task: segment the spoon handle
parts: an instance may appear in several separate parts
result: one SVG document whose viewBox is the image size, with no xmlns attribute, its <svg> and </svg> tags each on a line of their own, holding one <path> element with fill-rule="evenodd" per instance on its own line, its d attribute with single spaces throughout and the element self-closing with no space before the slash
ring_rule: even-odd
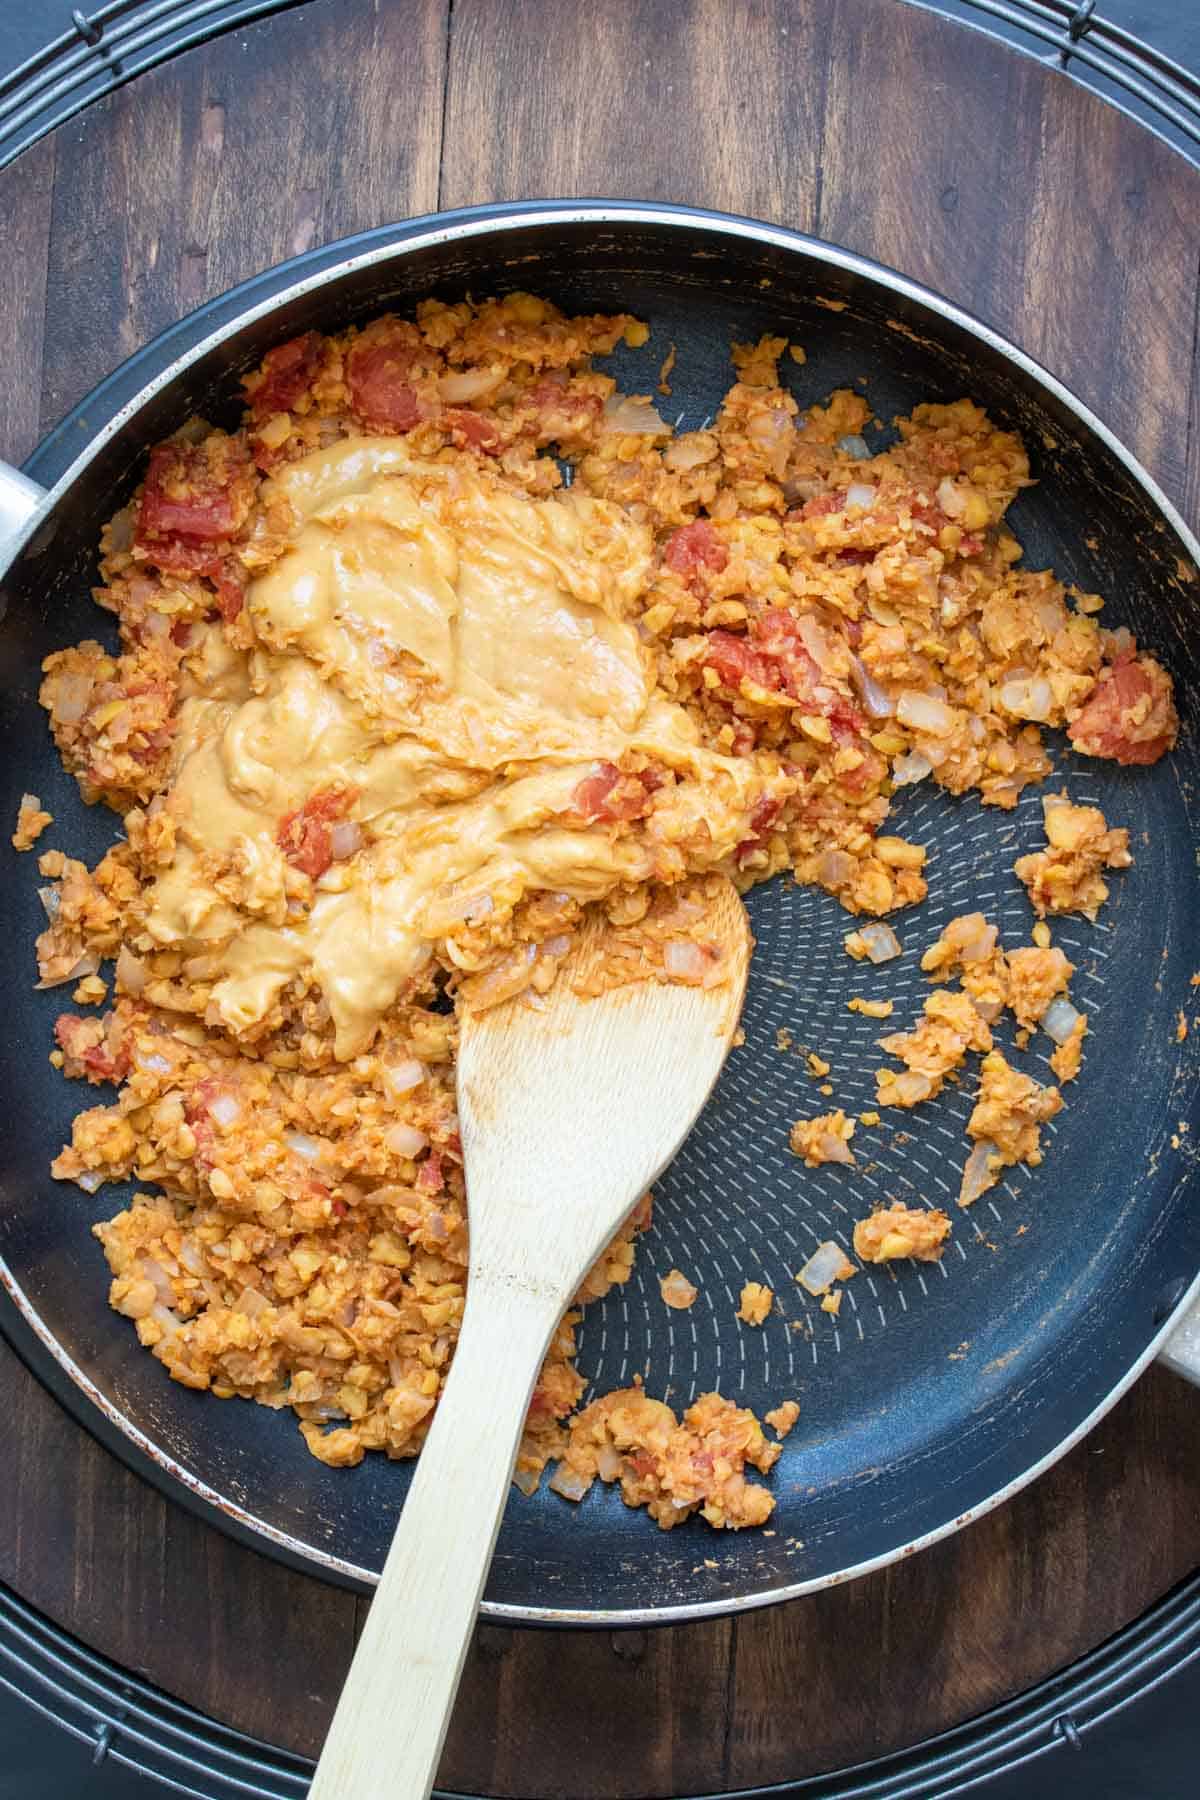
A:
<svg viewBox="0 0 1200 1800">
<path fill-rule="evenodd" d="M 530 1395 L 563 1302 L 511 1278 L 478 1278 L 473 1272 L 458 1346 L 314 1777 L 309 1800 L 424 1800 L 430 1794 L 507 1494 Z"/>
</svg>

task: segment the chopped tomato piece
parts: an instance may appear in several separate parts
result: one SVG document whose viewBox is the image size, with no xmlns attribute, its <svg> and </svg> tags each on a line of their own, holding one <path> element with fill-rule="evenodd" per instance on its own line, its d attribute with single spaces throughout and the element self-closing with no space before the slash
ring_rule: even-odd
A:
<svg viewBox="0 0 1200 1800">
<path fill-rule="evenodd" d="M 626 775 L 612 762 L 601 762 L 592 774 L 582 779 L 572 793 L 572 809 L 587 822 L 631 821 L 643 817 L 648 812 L 650 797 L 662 784 L 663 776 L 654 768 Z"/>
<path fill-rule="evenodd" d="M 347 358 L 347 378 L 354 410 L 371 424 L 407 433 L 428 415 L 410 378 L 423 348 L 415 327 L 393 320 L 384 333 L 360 340 Z"/>
<path fill-rule="evenodd" d="M 263 360 L 260 376 L 249 378 L 255 383 L 248 391 L 250 409 L 260 419 L 279 413 L 293 410 L 311 383 L 323 361 L 323 340 L 316 331 L 303 334 L 268 352 Z"/>
<path fill-rule="evenodd" d="M 1179 727 L 1169 677 L 1153 657 L 1127 652 L 1102 673 L 1095 688 L 1067 733 L 1076 749 L 1087 755 L 1114 760 L 1123 765 L 1147 765 L 1155 762 L 1174 744 Z"/>
<path fill-rule="evenodd" d="M 739 861 L 743 860 L 760 842 L 779 814 L 782 803 L 778 798 L 764 795 L 759 799 L 751 813 L 749 836 L 737 846 L 735 854 Z"/>
<path fill-rule="evenodd" d="M 839 513 L 846 509 L 847 489 L 839 489 L 813 496 L 799 508 L 799 518 L 808 519 Z"/>
<path fill-rule="evenodd" d="M 445 422 L 450 428 L 452 437 L 457 441 L 461 439 L 469 448 L 492 454 L 497 454 L 501 447 L 500 435 L 495 422 L 473 410 L 463 408 L 445 414 Z"/>
<path fill-rule="evenodd" d="M 663 555 L 664 564 L 687 580 L 701 570 L 722 571 L 728 563 L 728 549 L 708 519 L 698 519 L 675 530 L 667 541 Z"/>
<path fill-rule="evenodd" d="M 345 788 L 330 788 L 317 791 L 298 809 L 284 816 L 277 830 L 276 839 L 287 861 L 315 881 L 327 870 L 333 861 L 331 824 L 344 817 L 356 796 L 356 790 Z"/>
<path fill-rule="evenodd" d="M 418 1170 L 415 1180 L 415 1187 L 422 1192 L 433 1195 L 440 1193 L 445 1185 L 441 1153 L 432 1149 Z"/>
<path fill-rule="evenodd" d="M 233 536 L 243 524 L 252 500 L 253 484 L 249 458 L 240 440 L 215 434 L 196 446 L 175 439 L 158 445 L 151 451 L 135 531 L 135 545 L 157 561 L 153 553 L 165 538 L 179 545 L 174 551 L 179 556 Z"/>
</svg>

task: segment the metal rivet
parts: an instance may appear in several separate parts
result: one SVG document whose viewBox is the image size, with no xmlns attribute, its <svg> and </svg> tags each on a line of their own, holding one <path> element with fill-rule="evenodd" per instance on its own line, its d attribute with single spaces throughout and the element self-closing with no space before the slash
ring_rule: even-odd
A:
<svg viewBox="0 0 1200 1800">
<path fill-rule="evenodd" d="M 71 16 L 74 27 L 79 36 L 88 44 L 93 47 L 100 43 L 103 33 L 103 26 L 96 23 L 86 17 L 80 9 L 75 9 Z"/>
<path fill-rule="evenodd" d="M 1094 21 L 1096 0 L 1081 0 L 1068 24 L 1068 34 L 1072 43 L 1080 41 L 1090 29 Z"/>
<path fill-rule="evenodd" d="M 1178 1278 L 1167 1285 L 1160 1294 L 1155 1304 L 1152 1317 L 1156 1327 L 1165 1323 L 1180 1301 L 1189 1284 L 1187 1276 Z"/>
<path fill-rule="evenodd" d="M 1078 1727 L 1070 1715 L 1062 1715 L 1054 1721 L 1053 1730 L 1053 1735 L 1059 1737 L 1076 1750 L 1082 1749 L 1082 1738 Z"/>
</svg>

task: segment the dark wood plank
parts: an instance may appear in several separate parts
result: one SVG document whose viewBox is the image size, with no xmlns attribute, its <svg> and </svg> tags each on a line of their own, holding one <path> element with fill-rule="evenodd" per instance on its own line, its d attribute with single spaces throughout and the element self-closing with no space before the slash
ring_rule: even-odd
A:
<svg viewBox="0 0 1200 1800">
<path fill-rule="evenodd" d="M 869 0 L 841 0 L 829 9 L 829 71 L 824 133 L 821 235 L 899 268 L 980 315 L 1028 350 L 1099 413 L 1178 501 L 1183 495 L 1188 391 L 1200 241 L 1195 175 L 1173 150 L 1069 78 L 974 31 L 918 10 Z"/>
<path fill-rule="evenodd" d="M 905 269 L 1012 333 L 1094 404 L 1195 514 L 1200 507 L 1200 380 L 1195 361 L 1200 279 L 1200 177 L 1133 124 L 1043 66 L 895 0 L 748 0 L 732 20 L 721 0 L 633 0 L 617 9 L 571 0 L 455 0 L 446 55 L 446 0 L 321 0 L 166 65 L 105 102 L 0 178 L 0 203 L 17 223 L 22 253 L 0 267 L 0 311 L 17 357 L 0 378 L 0 448 L 19 455 L 33 439 L 36 395 L 48 424 L 130 349 L 207 295 L 311 243 L 429 207 L 524 195 L 610 193 L 698 201 L 806 227 Z M 953 1539 L 878 1576 L 772 1611 L 641 1635 L 519 1632 L 485 1625 L 477 1635 L 441 1771 L 447 1785 L 492 1795 L 634 1797 L 752 1785 L 830 1769 L 918 1739 L 1019 1691 L 1116 1631 L 1200 1562 L 1200 1409 L 1182 1384 L 1152 1373 L 1065 1462 L 1004 1508 Z M 0 1576 L 88 1641 L 224 1720 L 304 1751 L 317 1747 L 365 1604 L 242 1550 L 164 1501 L 92 1443 L 0 1348 L 8 1404 L 0 1440 L 12 1477 L 15 1525 L 0 1546 Z"/>
<path fill-rule="evenodd" d="M 1200 1412 L 1194 1391 L 1164 1371 L 1151 1371 L 1068 1458 L 1006 1505 L 946 1541 L 875 1576 L 739 1622 L 727 1779 L 729 1787 L 781 1780 L 835 1768 L 919 1741 L 1009 1698 L 1110 1637 L 1200 1564 L 1200 1510 L 1196 1503 L 1196 1469 L 1200 1464 Z M 790 1708 L 777 1704 L 789 1690 L 796 1698 Z"/>
<path fill-rule="evenodd" d="M 42 141 L 0 174 L 0 218 L 3 222 L 3 254 L 0 258 L 0 318 L 4 324 L 6 344 L 5 368 L 0 384 L 0 458 L 16 464 L 25 459 L 38 440 L 40 380 L 46 310 L 46 288 L 56 144 L 54 137 Z"/>
<path fill-rule="evenodd" d="M 0 1412 L 0 1466 L 4 1467 L 7 1525 L 0 1537 L 0 1578 L 100 1651 L 178 1696 L 269 1740 L 316 1751 L 352 1651 L 354 1596 L 286 1569 L 231 1541 L 163 1498 L 80 1429 L 0 1341 L 0 1377 L 6 1401 Z"/>
<path fill-rule="evenodd" d="M 42 426 L 51 425 L 109 370 L 163 327 L 238 281 L 318 243 L 435 208 L 444 80 L 447 0 L 407 0 L 378 6 L 369 0 L 337 0 L 337 4 L 300 7 L 205 46 L 119 90 L 59 134 L 50 269 L 53 324 L 43 376 Z"/>
<path fill-rule="evenodd" d="M 597 6 L 593 0 L 556 0 L 552 6 L 529 5 L 525 0 L 457 0 L 453 12 L 441 194 L 443 206 L 517 197 L 602 194 L 689 202 L 783 221 L 813 230 L 819 217 L 821 124 L 824 109 L 826 5 L 760 0 L 731 9 L 720 0 L 636 0 L 621 6 Z"/>
</svg>

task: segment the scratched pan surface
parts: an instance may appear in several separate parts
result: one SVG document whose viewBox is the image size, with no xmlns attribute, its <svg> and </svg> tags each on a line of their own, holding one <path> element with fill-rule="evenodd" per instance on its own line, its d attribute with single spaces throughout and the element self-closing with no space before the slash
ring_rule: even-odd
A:
<svg viewBox="0 0 1200 1800">
<path fill-rule="evenodd" d="M 841 948 L 848 921 L 832 898 L 777 879 L 749 899 L 757 940 L 744 1031 L 713 1101 L 657 1191 L 656 1221 L 628 1285 L 586 1314 L 578 1362 L 598 1394 L 637 1375 L 679 1409 L 710 1388 L 759 1410 L 795 1395 L 803 1410 L 774 1474 L 774 1533 L 714 1534 L 695 1520 L 665 1535 L 600 1485 L 576 1508 L 549 1493 L 511 1497 L 487 1594 L 490 1612 L 530 1620 L 662 1619 L 761 1603 L 830 1582 L 906 1552 L 1001 1499 L 1074 1441 L 1144 1365 L 1200 1263 L 1194 1163 L 1197 1035 L 1177 1042 L 1177 1016 L 1197 1014 L 1195 645 L 1200 639 L 1200 586 L 1187 572 L 1195 547 L 1114 446 L 1033 370 L 954 313 L 872 266 L 784 233 L 664 208 L 543 206 L 393 229 L 303 259 L 209 306 L 119 370 L 36 454 L 29 471 L 48 484 L 75 465 L 68 491 L 9 575 L 0 644 L 0 819 L 12 819 L 22 788 L 40 792 L 57 818 L 51 841 L 93 857 L 113 838 L 114 820 L 83 808 L 52 752 L 36 702 L 37 664 L 50 649 L 105 629 L 88 598 L 97 532 L 135 478 L 144 448 L 196 409 L 224 423 L 236 415 L 237 376 L 273 343 L 308 327 L 332 328 L 423 297 L 533 287 L 570 309 L 631 308 L 652 323 L 650 345 L 611 359 L 623 387 L 650 390 L 669 343 L 678 351 L 669 410 L 689 428 L 711 416 L 730 380 L 728 344 L 770 329 L 806 346 L 807 363 L 781 365 L 802 405 L 859 380 L 884 424 L 919 401 L 971 394 L 1026 437 L 1038 481 L 1009 515 L 1031 563 L 1110 597 L 1106 621 L 1128 623 L 1175 673 L 1185 726 L 1176 755 L 1152 770 L 1123 771 L 1052 747 L 1058 783 L 1131 829 L 1136 859 L 1095 927 L 1072 919 L 1054 933 L 1078 968 L 1072 994 L 1092 1022 L 1083 1074 L 1047 1132 L 1045 1165 L 1017 1171 L 956 1223 L 943 1263 L 859 1274 L 834 1319 L 804 1296 L 792 1277 L 821 1239 L 849 1240 L 854 1219 L 889 1197 L 954 1207 L 971 1084 L 857 1134 L 857 1169 L 807 1171 L 786 1148 L 789 1125 L 834 1103 L 853 1113 L 871 1106 L 880 1025 L 845 1009 L 855 993 L 896 1002 L 887 1030 L 910 1025 L 926 990 L 918 956 L 954 913 L 982 907 L 1011 944 L 1029 940 L 1030 912 L 1010 865 L 1040 840 L 1038 792 L 1004 815 L 921 784 L 898 800 L 895 827 L 929 849 L 930 901 L 894 920 L 905 952 L 881 969 L 850 962 Z M 309 1457 L 290 1416 L 208 1398 L 173 1384 L 105 1304 L 107 1270 L 89 1228 L 125 1198 L 53 1184 L 45 1170 L 83 1099 L 45 1060 L 61 996 L 33 994 L 32 940 L 40 924 L 33 859 L 12 856 L 3 833 L 8 951 L 2 969 L 8 1117 L 0 1141 L 0 1249 L 8 1269 L 2 1321 L 17 1346 L 64 1402 L 125 1460 L 227 1529 L 330 1578 L 368 1583 L 379 1568 L 410 1468 L 371 1458 L 353 1472 L 330 1471 Z M 779 1297 L 767 1325 L 750 1331 L 733 1317 L 744 1280 L 765 1280 Z M 677 1265 L 701 1290 L 689 1313 L 667 1310 L 657 1280 Z M 832 1101 L 821 1095 L 804 1068 L 807 1047 L 831 1063 Z M 1013 1060 L 1045 1081 L 1046 1039 Z"/>
</svg>

